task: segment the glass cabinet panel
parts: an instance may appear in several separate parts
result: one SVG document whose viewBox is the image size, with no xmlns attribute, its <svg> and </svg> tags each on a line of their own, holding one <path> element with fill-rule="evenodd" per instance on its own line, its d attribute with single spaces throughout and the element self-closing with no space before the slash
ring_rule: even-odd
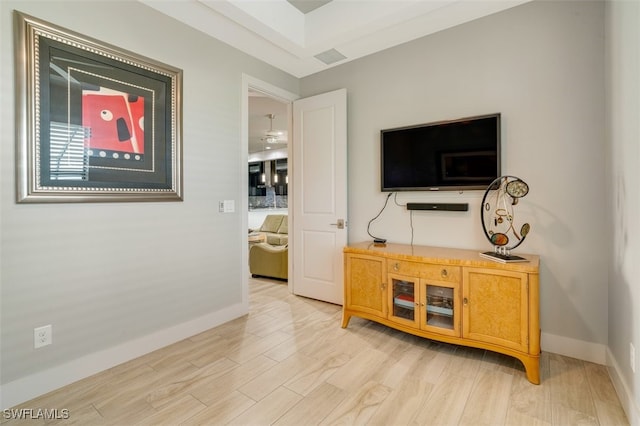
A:
<svg viewBox="0 0 640 426">
<path fill-rule="evenodd" d="M 392 278 L 392 315 L 395 317 L 405 319 L 411 321 L 416 321 L 416 316 L 415 312 L 416 306 L 415 302 L 416 298 L 416 285 L 414 282 L 395 278 Z"/>
<path fill-rule="evenodd" d="M 455 330 L 454 313 L 454 288 L 445 286 L 438 285 L 426 284 L 426 309 L 424 313 L 426 316 L 426 324 L 429 326 L 452 330 Z"/>
</svg>

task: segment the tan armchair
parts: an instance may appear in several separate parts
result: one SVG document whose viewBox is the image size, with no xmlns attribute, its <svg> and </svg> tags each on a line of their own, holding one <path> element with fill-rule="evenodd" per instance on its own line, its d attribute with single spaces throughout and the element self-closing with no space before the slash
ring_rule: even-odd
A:
<svg viewBox="0 0 640 426">
<path fill-rule="evenodd" d="M 284 214 L 268 214 L 265 218 L 263 223 L 259 229 L 250 230 L 250 233 L 259 233 L 263 234 L 266 242 L 272 245 L 286 245 L 288 242 L 288 217 Z"/>
<path fill-rule="evenodd" d="M 260 243 L 251 246 L 249 252 L 249 264 L 251 276 L 263 276 L 287 280 L 288 276 L 288 245 L 278 246 L 274 246 L 267 243 Z"/>
</svg>

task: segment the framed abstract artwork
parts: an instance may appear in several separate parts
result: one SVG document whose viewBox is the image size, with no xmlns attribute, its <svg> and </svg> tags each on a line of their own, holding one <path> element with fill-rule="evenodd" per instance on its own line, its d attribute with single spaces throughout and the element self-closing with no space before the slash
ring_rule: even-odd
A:
<svg viewBox="0 0 640 426">
<path fill-rule="evenodd" d="M 130 201 L 182 201 L 182 121 L 182 70 L 98 41 L 16 11 L 14 16 L 16 72 L 16 159 L 17 203 Z"/>
</svg>

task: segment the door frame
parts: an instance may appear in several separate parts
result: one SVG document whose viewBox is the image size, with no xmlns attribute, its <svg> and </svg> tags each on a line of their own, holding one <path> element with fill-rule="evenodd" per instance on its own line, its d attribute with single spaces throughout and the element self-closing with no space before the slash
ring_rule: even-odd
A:
<svg viewBox="0 0 640 426">
<path fill-rule="evenodd" d="M 243 73 L 242 78 L 241 111 L 241 117 L 240 170 L 241 176 L 240 183 L 241 187 L 240 192 L 241 198 L 238 204 L 241 215 L 241 241 L 242 253 L 241 258 L 242 266 L 242 303 L 248 310 L 249 302 L 249 296 L 248 281 L 249 277 L 248 262 L 248 247 L 247 241 L 248 218 L 248 139 L 249 113 L 249 90 L 256 90 L 287 105 L 287 116 L 289 135 L 292 136 L 293 102 L 301 97 L 300 96 L 264 81 Z M 295 166 L 292 161 L 292 149 L 293 141 L 290 136 L 287 149 L 289 176 L 293 176 L 292 171 Z M 288 276 L 293 277 L 293 266 L 291 260 L 292 247 L 290 237 L 289 251 Z M 292 189 L 295 184 L 290 178 L 288 194 L 288 206 L 291 205 Z M 288 207 L 289 229 L 292 229 L 292 209 Z M 292 280 L 288 279 L 288 292 L 292 293 Z"/>
</svg>

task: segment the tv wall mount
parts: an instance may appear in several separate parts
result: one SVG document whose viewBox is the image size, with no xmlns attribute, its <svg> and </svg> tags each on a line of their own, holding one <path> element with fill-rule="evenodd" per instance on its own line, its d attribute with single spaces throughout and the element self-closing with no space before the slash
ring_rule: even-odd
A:
<svg viewBox="0 0 640 426">
<path fill-rule="evenodd" d="M 494 248 L 494 252 L 484 252 L 479 255 L 500 262 L 517 262 L 528 261 L 525 258 L 511 254 L 511 250 L 515 249 L 524 241 L 530 230 L 530 223 L 525 223 L 517 228 L 515 220 L 515 208 L 518 204 L 520 199 L 527 195 L 530 187 L 520 178 L 513 176 L 506 175 L 496 178 L 486 189 L 481 206 L 481 221 L 485 235 Z"/>
</svg>

